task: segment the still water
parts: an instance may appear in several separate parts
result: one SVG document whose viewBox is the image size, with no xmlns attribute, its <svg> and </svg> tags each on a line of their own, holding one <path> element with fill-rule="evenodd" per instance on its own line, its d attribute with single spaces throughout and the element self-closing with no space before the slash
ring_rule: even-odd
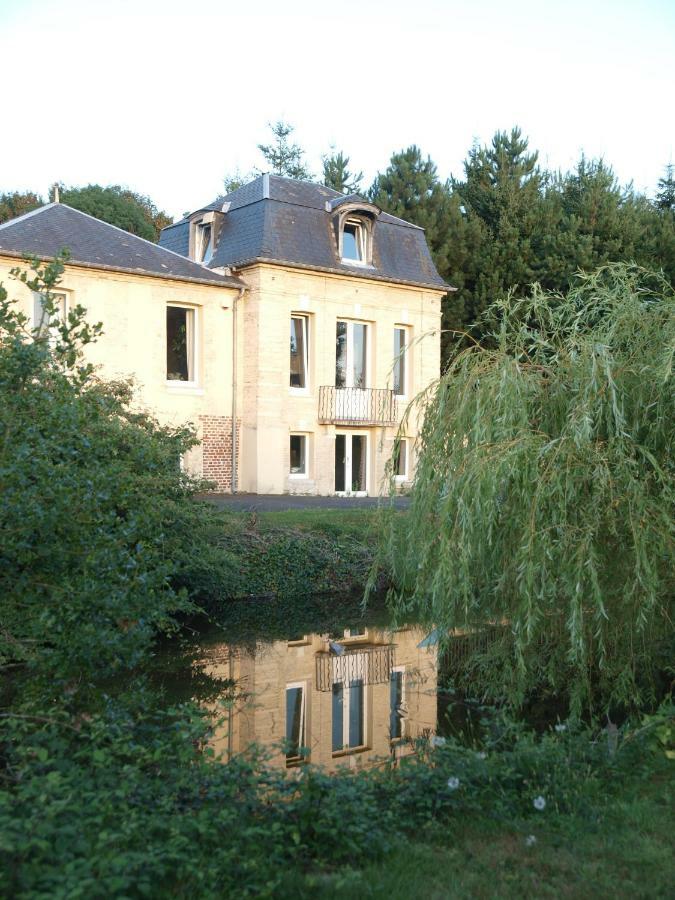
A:
<svg viewBox="0 0 675 900">
<path fill-rule="evenodd" d="M 214 713 L 215 728 L 212 741 L 215 750 L 226 760 L 256 744 L 275 767 L 292 769 L 313 762 L 329 772 L 346 767 L 356 769 L 411 755 L 421 740 L 430 741 L 437 734 L 439 713 L 438 650 L 419 626 L 393 627 L 361 620 L 328 628 L 299 631 L 228 641 L 223 639 L 228 627 L 215 629 L 201 636 L 194 648 L 190 671 L 182 676 L 197 694 L 199 684 L 221 685 L 200 700 Z"/>
</svg>

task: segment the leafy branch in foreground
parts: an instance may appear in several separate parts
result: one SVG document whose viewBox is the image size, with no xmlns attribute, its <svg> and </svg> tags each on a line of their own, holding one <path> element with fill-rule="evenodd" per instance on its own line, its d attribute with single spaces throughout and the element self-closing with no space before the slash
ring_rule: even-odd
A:
<svg viewBox="0 0 675 900">
<path fill-rule="evenodd" d="M 529 298 L 500 300 L 487 311 L 492 348 L 474 346 L 457 352 L 434 390 L 414 401 L 426 411 L 416 478 L 409 515 L 384 518 L 379 561 L 394 574 L 393 602 L 399 617 L 418 615 L 441 632 L 490 630 L 493 637 L 483 653 L 472 656 L 470 678 L 474 690 L 518 703 L 534 688 L 567 696 L 573 712 L 647 705 L 654 700 L 673 645 L 673 447 L 675 412 L 672 377 L 675 334 L 674 293 L 666 279 L 631 265 L 615 264 L 581 277 L 565 297 L 534 286 Z"/>
</svg>

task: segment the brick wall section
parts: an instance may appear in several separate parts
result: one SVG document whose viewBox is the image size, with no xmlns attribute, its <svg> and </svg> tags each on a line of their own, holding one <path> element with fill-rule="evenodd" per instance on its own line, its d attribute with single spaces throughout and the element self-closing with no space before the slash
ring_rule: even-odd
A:
<svg viewBox="0 0 675 900">
<path fill-rule="evenodd" d="M 216 484 L 215 490 L 219 492 L 229 492 L 232 488 L 232 417 L 209 415 L 200 415 L 199 419 L 202 427 L 202 439 L 203 477 Z M 237 461 L 238 463 L 241 438 L 241 421 L 237 419 Z"/>
</svg>

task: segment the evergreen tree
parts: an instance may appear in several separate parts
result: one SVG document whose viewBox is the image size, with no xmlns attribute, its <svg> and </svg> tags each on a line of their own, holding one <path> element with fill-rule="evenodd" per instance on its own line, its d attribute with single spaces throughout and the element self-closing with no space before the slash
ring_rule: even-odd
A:
<svg viewBox="0 0 675 900">
<path fill-rule="evenodd" d="M 350 157 L 344 155 L 342 151 L 336 152 L 333 147 L 330 154 L 322 157 L 323 171 L 323 184 L 339 192 L 347 194 L 358 193 L 360 189 L 360 185 L 363 178 L 363 173 L 354 174 L 348 169 Z"/>
<path fill-rule="evenodd" d="M 225 195 L 232 193 L 255 178 L 256 176 L 251 173 L 243 173 L 237 168 L 234 172 L 226 175 L 223 180 L 224 192 Z"/>
<path fill-rule="evenodd" d="M 529 284 L 534 278 L 540 256 L 534 247 L 543 233 L 541 198 L 543 177 L 537 164 L 538 154 L 528 152 L 528 142 L 517 127 L 508 132 L 497 132 L 489 146 L 473 146 L 464 165 L 464 180 L 452 182 L 453 193 L 460 199 L 465 218 L 465 228 L 471 226 L 481 239 L 475 245 L 476 256 L 471 260 L 462 291 L 463 309 L 467 325 L 477 320 L 484 309 L 497 297 L 515 286 Z"/>
<path fill-rule="evenodd" d="M 258 148 L 265 158 L 274 174 L 300 180 L 309 180 L 311 176 L 304 160 L 304 152 L 298 144 L 290 143 L 289 139 L 295 127 L 279 119 L 275 124 L 269 123 L 275 141 L 267 145 L 259 143 Z"/>
<path fill-rule="evenodd" d="M 656 195 L 655 202 L 656 207 L 660 210 L 667 210 L 673 212 L 675 211 L 675 178 L 673 173 L 674 167 L 672 163 L 666 165 L 666 174 L 659 180 L 658 185 L 659 189 Z"/>
</svg>

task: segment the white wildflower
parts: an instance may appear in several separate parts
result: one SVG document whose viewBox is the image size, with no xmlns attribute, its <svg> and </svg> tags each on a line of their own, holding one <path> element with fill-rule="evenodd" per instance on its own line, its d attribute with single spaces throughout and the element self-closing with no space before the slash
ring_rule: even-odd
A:
<svg viewBox="0 0 675 900">
<path fill-rule="evenodd" d="M 558 733 L 562 733 L 566 731 L 567 727 L 564 723 L 559 723 L 554 726 L 556 732 Z"/>
<path fill-rule="evenodd" d="M 531 847 L 535 845 L 537 841 L 535 835 L 531 834 L 527 835 L 525 839 L 525 843 L 526 847 Z"/>
<path fill-rule="evenodd" d="M 447 785 L 450 790 L 455 790 L 459 787 L 460 783 L 459 778 L 453 776 L 448 779 Z"/>
<path fill-rule="evenodd" d="M 487 753 L 484 751 L 478 751 L 476 755 L 478 759 L 479 759 L 483 760 L 487 758 Z"/>
<path fill-rule="evenodd" d="M 540 795 L 533 799 L 533 804 L 534 808 L 540 811 L 544 810 L 546 806 L 546 799 Z"/>
<path fill-rule="evenodd" d="M 433 735 L 431 738 L 431 747 L 443 747 L 446 743 L 446 738 L 438 735 Z"/>
</svg>

